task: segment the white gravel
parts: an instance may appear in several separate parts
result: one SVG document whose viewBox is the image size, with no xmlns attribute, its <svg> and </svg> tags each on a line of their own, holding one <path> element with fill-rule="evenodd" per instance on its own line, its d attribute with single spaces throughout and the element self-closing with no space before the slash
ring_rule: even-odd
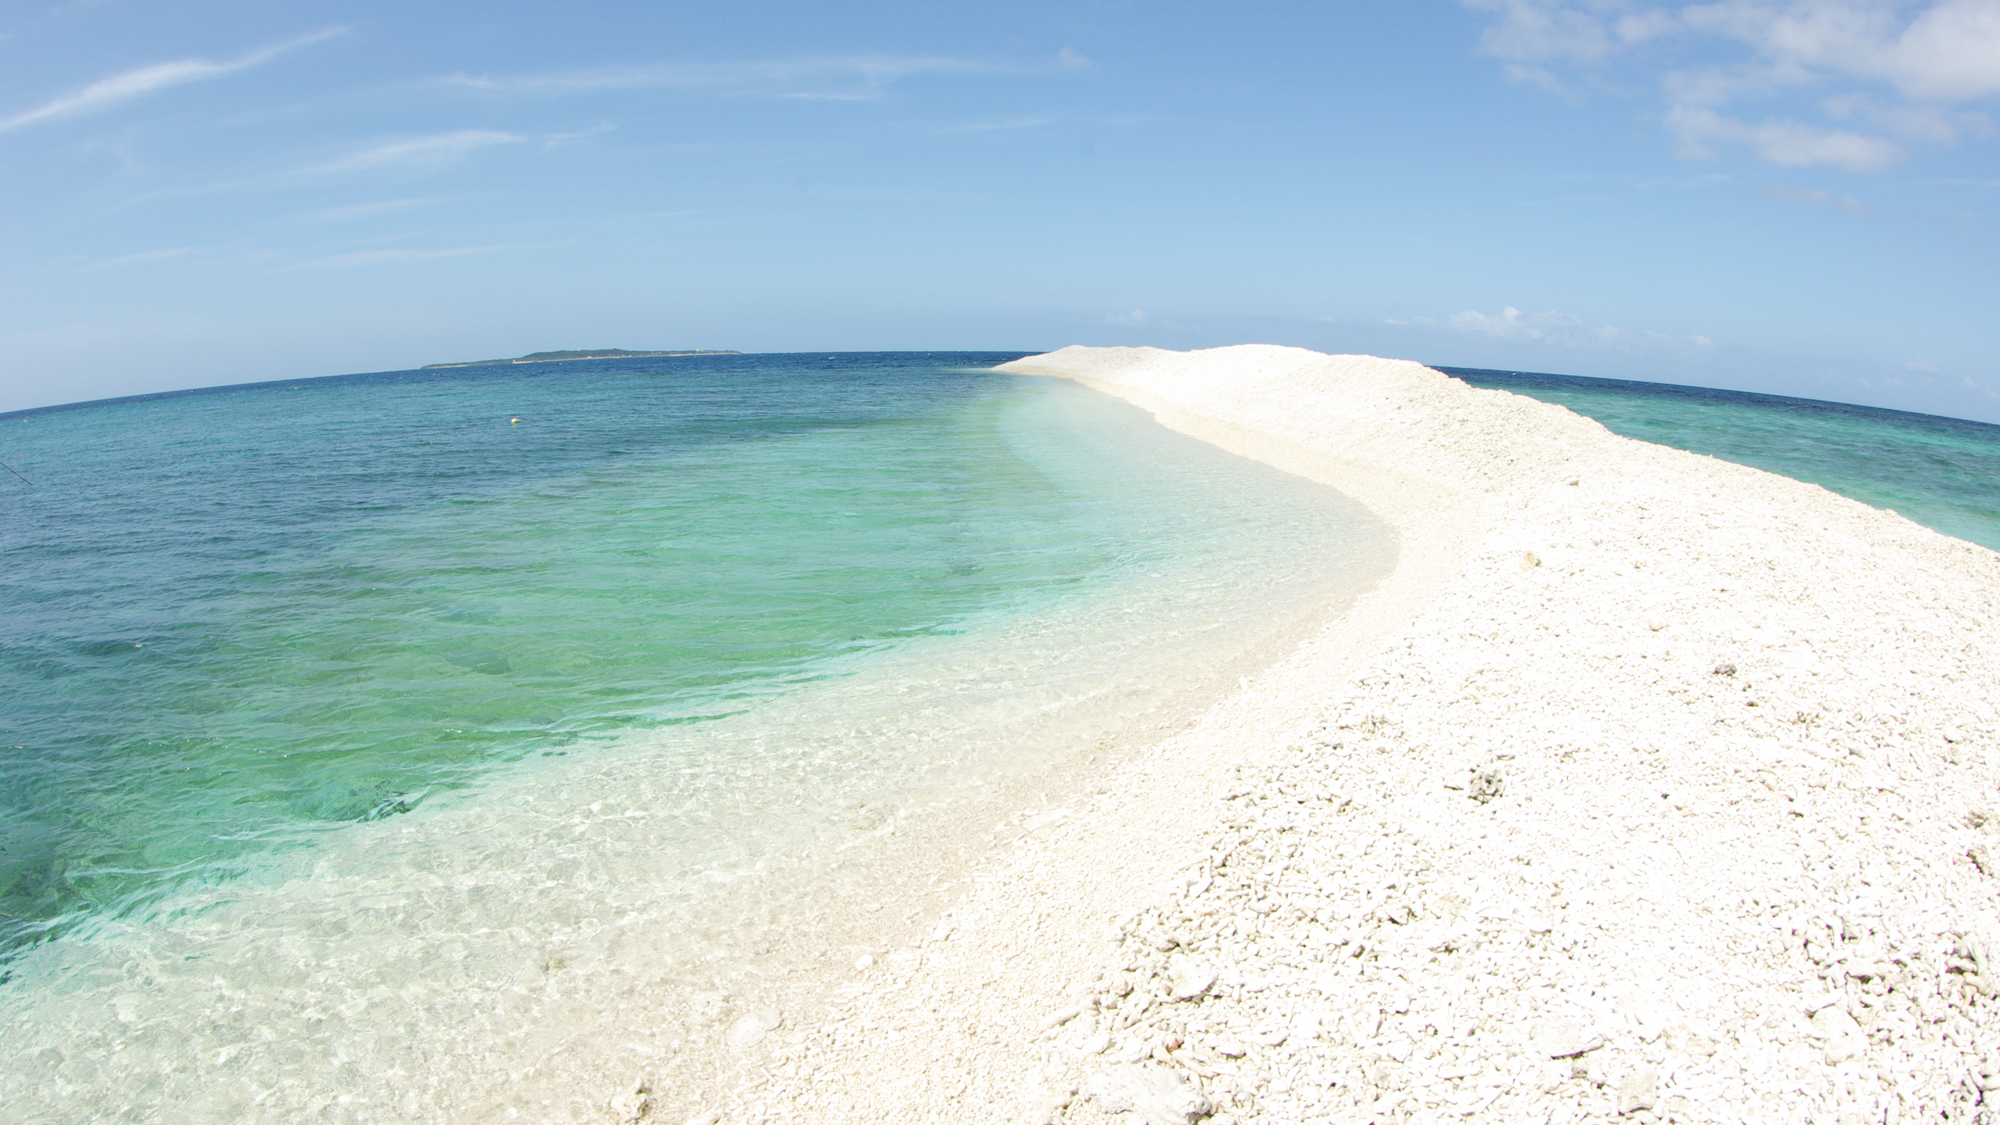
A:
<svg viewBox="0 0 2000 1125">
<path fill-rule="evenodd" d="M 668 1120 L 1029 1122 L 1700 1121 L 1914 1122 L 1999 1120 L 1981 1099 L 2000 1084 L 2000 745 L 2000 556 L 1800 482 L 1619 437 L 1558 407 L 1467 386 L 1412 363 L 1243 346 L 1200 353 L 1074 348 L 1017 362 L 1014 370 L 1075 377 L 1154 410 L 1167 425 L 1342 489 L 1396 525 L 1403 554 L 1394 572 L 1343 619 L 1199 719 L 1012 818 L 915 940 L 843 953 L 824 999 L 802 998 L 699 1084 L 663 1071 L 617 1093 L 619 1112 Z"/>
</svg>

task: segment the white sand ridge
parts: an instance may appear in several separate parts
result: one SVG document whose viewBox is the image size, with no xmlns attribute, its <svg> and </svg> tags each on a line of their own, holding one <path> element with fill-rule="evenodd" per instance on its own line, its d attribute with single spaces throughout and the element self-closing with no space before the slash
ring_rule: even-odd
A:
<svg viewBox="0 0 2000 1125">
<path fill-rule="evenodd" d="M 1987 1120 L 2000 1078 L 2000 840 L 2000 556 L 1795 480 L 1619 437 L 1558 407 L 1465 385 L 1413 363 L 1242 346 L 1199 353 L 1073 348 L 1012 363 L 1010 370 L 1078 378 L 1154 410 L 1166 425 L 1341 489 L 1394 523 L 1402 542 L 1398 568 L 1353 611 L 1184 731 L 1117 765 L 1096 792 L 1053 797 L 1068 814 L 1025 816 L 923 943 L 863 962 L 830 1008 L 790 1015 L 743 1054 L 743 1083 L 696 1089 L 659 1074 L 618 1112 L 722 1120 L 1087 1122 L 1493 1120 L 1869 1121 Z"/>
</svg>

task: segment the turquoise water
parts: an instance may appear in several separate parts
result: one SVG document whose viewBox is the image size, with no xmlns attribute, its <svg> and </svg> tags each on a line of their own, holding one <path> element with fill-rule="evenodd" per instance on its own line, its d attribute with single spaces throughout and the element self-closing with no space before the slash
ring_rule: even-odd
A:
<svg viewBox="0 0 2000 1125">
<path fill-rule="evenodd" d="M 0 456 L 32 481 L 0 493 L 0 938 L 0 1117 L 47 1121 L 602 1120 L 607 1090 L 715 1038 L 747 1007 L 787 1002 L 775 984 L 853 961 L 823 934 L 894 932 L 945 857 L 992 846 L 991 819 L 1067 804 L 1063 769 L 1116 738 L 1148 739 L 1340 610 L 1393 560 L 1389 529 L 1343 496 L 1161 428 L 1145 412 L 1073 383 L 985 371 L 1011 354 L 681 357 L 372 375 L 237 387 L 0 417 Z"/>
<path fill-rule="evenodd" d="M 1316 560 L 1366 576 L 1382 557 L 1379 529 L 1337 497 L 1150 427 L 1136 411 L 1069 384 L 978 370 L 1012 355 L 673 358 L 343 377 L 83 406 L 0 418 L 5 459 L 35 484 L 0 490 L 0 700 L 0 952 L 148 913 L 193 888 L 225 884 L 342 826 L 397 818 L 515 763 L 631 745 L 642 733 L 714 725 L 816 684 L 847 680 L 863 700 L 871 662 L 1065 607 L 1049 628 L 1082 627 L 1077 596 L 1186 599 L 1130 624 L 1137 643 L 1152 624 L 1165 639 L 1234 603 L 1325 582 Z M 652 746 L 689 760 L 691 794 L 750 768 L 810 779 L 813 767 L 851 781 L 873 748 L 849 745 L 842 761 L 811 766 L 793 741 L 730 729 Z M 1081 670 L 1019 705 L 1040 712 L 1098 691 Z M 1243 590 L 1208 589 L 1189 573 L 1214 564 L 1242 574 Z M 720 805 L 756 810 L 759 781 L 731 783 Z M 946 766 L 876 763 L 882 786 Z M 961 693 L 967 714 L 1007 694 L 990 685 Z M 836 708 L 814 720 L 828 730 L 861 720 Z M 960 745 L 945 756 L 961 765 L 981 752 Z M 1231 541 L 1256 535 L 1255 560 Z"/>
<path fill-rule="evenodd" d="M 1508 390 L 1564 406 L 1596 420 L 1620 435 L 1714 456 L 1813 483 L 1871 505 L 1889 509 L 1943 533 L 2000 551 L 2000 426 L 1957 419 L 1821 401 L 1692 387 L 1532 373 L 1448 368 L 1438 368 L 1475 386 Z"/>
</svg>

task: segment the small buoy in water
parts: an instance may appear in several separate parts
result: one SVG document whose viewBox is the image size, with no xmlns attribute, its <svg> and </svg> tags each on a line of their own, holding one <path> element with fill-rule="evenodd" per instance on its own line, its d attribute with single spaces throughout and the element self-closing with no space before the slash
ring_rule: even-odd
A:
<svg viewBox="0 0 2000 1125">
<path fill-rule="evenodd" d="M 521 420 L 519 417 L 510 418 L 510 424 L 516 425 L 520 424 Z"/>
</svg>

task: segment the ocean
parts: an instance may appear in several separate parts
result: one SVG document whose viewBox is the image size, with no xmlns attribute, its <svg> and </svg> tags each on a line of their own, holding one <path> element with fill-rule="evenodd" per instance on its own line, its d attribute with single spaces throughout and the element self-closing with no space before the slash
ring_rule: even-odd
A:
<svg viewBox="0 0 2000 1125">
<path fill-rule="evenodd" d="M 1129 728 L 1163 722 L 1286 648 L 1382 574 L 1394 557 L 1389 529 L 1343 496 L 1158 427 L 1143 411 L 1070 382 L 987 371 L 1015 354 L 646 357 L 273 382 L 0 416 L 0 457 L 32 482 L 0 491 L 0 997 L 0 1104 L 33 1117 L 156 1120 L 444 1114 L 499 1082 L 496 1044 L 567 1034 L 627 1002 L 636 973 L 694 998 L 770 966 L 838 900 L 872 894 L 898 841 L 1034 785 Z"/>
</svg>

